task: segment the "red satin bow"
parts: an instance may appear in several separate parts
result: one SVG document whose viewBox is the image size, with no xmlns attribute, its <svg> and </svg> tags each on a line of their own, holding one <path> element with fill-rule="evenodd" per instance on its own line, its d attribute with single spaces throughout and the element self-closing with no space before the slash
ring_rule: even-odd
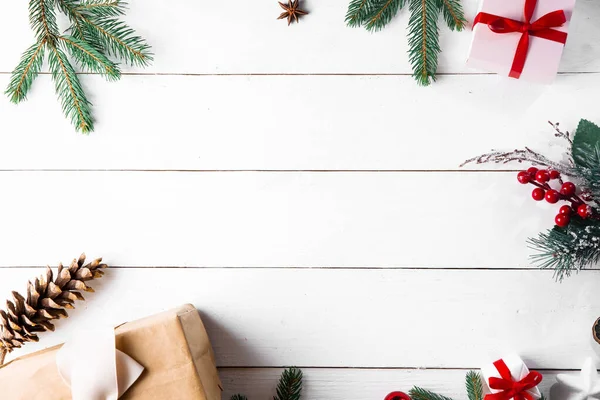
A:
<svg viewBox="0 0 600 400">
<path fill-rule="evenodd" d="M 522 34 L 518 44 L 509 76 L 518 79 L 523 71 L 529 48 L 529 37 L 534 36 L 553 41 L 565 44 L 567 39 L 567 33 L 553 29 L 562 26 L 567 20 L 563 10 L 557 10 L 546 14 L 535 21 L 530 22 L 537 4 L 537 0 L 525 0 L 524 13 L 524 21 L 519 21 L 483 12 L 478 13 L 474 21 L 474 25 L 481 23 L 487 24 L 492 31 L 500 34 L 517 32 L 521 32 Z"/>
<path fill-rule="evenodd" d="M 491 389 L 502 390 L 501 392 L 486 395 L 484 400 L 509 400 L 513 398 L 516 400 L 534 400 L 532 395 L 526 391 L 538 385 L 542 380 L 542 375 L 538 372 L 534 371 L 530 371 L 521 381 L 513 381 L 510 371 L 503 360 L 499 360 L 493 363 L 500 374 L 501 378 L 493 377 L 489 378 L 489 385 Z"/>
</svg>

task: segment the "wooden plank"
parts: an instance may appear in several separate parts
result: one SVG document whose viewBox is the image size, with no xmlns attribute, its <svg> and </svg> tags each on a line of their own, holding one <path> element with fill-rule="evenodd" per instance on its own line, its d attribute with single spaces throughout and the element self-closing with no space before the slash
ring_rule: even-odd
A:
<svg viewBox="0 0 600 400">
<path fill-rule="evenodd" d="M 266 173 L 98 172 L 59 172 L 0 172 L 0 185 L 4 194 L 0 199 L 2 227 L 0 238 L 3 248 L 0 266 L 29 266 L 42 265 L 82 251 L 104 255 L 113 264 L 125 266 L 266 267 L 364 267 L 529 268 L 527 238 L 552 227 L 558 206 L 534 202 L 530 196 L 531 188 L 517 184 L 515 173 Z"/>
<path fill-rule="evenodd" d="M 508 84 L 493 76 L 454 76 L 443 80 L 432 90 L 415 87 L 410 77 L 304 76 L 216 77 L 176 77 L 170 76 L 126 77 L 116 85 L 104 82 L 98 77 L 84 77 L 96 106 L 93 110 L 98 121 L 97 131 L 88 137 L 76 133 L 62 114 L 49 77 L 40 77 L 28 102 L 17 106 L 1 100 L 0 169 L 99 169 L 260 170 L 454 170 L 463 160 L 495 148 L 513 148 L 527 145 L 560 158 L 563 142 L 555 138 L 546 120 L 560 121 L 566 129 L 574 129 L 582 116 L 600 123 L 594 98 L 600 75 L 570 75 L 560 77 L 554 85 L 543 88 L 512 82 Z"/>
<path fill-rule="evenodd" d="M 153 45 L 156 61 L 153 67 L 143 72 L 152 73 L 243 73 L 403 73 L 411 73 L 407 52 L 406 28 L 409 14 L 405 11 L 386 30 L 373 34 L 361 29 L 353 29 L 345 27 L 344 18 L 349 0 L 333 0 L 321 3 L 306 3 L 306 7 L 311 13 L 296 26 L 288 27 L 285 22 L 275 20 L 281 11 L 276 1 L 268 0 L 249 2 L 240 0 L 210 3 L 192 0 L 179 0 L 175 3 L 162 0 L 130 1 L 130 11 L 125 19 Z M 600 72 L 600 27 L 591 16 L 599 14 L 600 4 L 594 0 L 578 0 L 573 18 L 570 35 L 561 67 L 562 72 Z M 7 2 L 3 10 L 0 37 L 11 37 L 3 43 L 3 56 L 0 60 L 0 72 L 6 72 L 13 69 L 23 51 L 33 43 L 33 35 L 28 26 L 27 6 L 21 2 Z M 439 71 L 445 73 L 458 73 L 471 72 L 464 65 L 471 39 L 471 29 L 458 33 L 450 33 L 444 26 L 441 38 L 443 52 L 440 57 Z M 465 0 L 464 5 L 468 19 L 472 21 L 476 13 L 479 1 Z M 140 69 L 127 70 L 136 72 Z"/>
<path fill-rule="evenodd" d="M 260 269 L 114 269 L 94 285 L 96 294 L 87 294 L 88 301 L 72 313 L 72 317 L 60 322 L 55 333 L 44 334 L 40 343 L 27 345 L 22 351 L 31 351 L 60 342 L 81 327 L 89 328 L 97 324 L 116 324 L 189 302 L 199 307 L 215 350 L 218 367 L 267 367 L 293 365 L 304 367 L 441 368 L 473 368 L 512 351 L 520 353 L 532 368 L 567 369 L 580 368 L 584 358 L 591 354 L 591 328 L 600 308 L 600 298 L 596 295 L 600 280 L 600 272 L 587 272 L 559 284 L 553 281 L 551 273 L 543 271 L 390 270 Z M 5 269 L 0 271 L 0 296 L 8 296 L 10 290 L 25 288 L 25 283 L 36 271 L 29 269 Z"/>
<path fill-rule="evenodd" d="M 388 393 L 397 390 L 408 392 L 411 387 L 416 386 L 422 387 L 457 400 L 467 398 L 464 382 L 465 370 L 438 370 L 354 369 L 317 369 L 303 368 L 304 382 L 302 400 L 383 400 Z M 249 399 L 267 399 L 272 398 L 282 369 L 221 369 L 220 374 L 224 387 L 223 399 L 228 400 L 233 394 L 242 393 L 247 395 Z M 550 388 L 556 381 L 556 371 L 546 371 L 542 382 L 539 387 L 546 396 L 550 393 Z"/>
</svg>

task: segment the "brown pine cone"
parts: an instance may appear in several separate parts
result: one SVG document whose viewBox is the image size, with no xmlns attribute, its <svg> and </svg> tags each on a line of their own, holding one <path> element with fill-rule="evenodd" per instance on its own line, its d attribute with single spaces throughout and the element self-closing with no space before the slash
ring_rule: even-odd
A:
<svg viewBox="0 0 600 400">
<path fill-rule="evenodd" d="M 83 282 L 96 278 L 102 277 L 104 273 L 101 269 L 108 266 L 101 263 L 101 257 L 84 266 L 85 254 L 82 254 L 78 259 L 74 259 L 68 269 L 59 264 L 56 279 L 53 280 L 53 273 L 50 267 L 46 267 L 46 273 L 32 282 L 28 282 L 27 298 L 14 291 L 12 293 L 14 301 L 7 300 L 6 310 L 0 310 L 0 351 L 4 354 L 20 347 L 27 342 L 39 340 L 37 333 L 49 330 L 54 332 L 54 326 L 51 320 L 67 317 L 66 308 L 72 309 L 75 300 L 85 300 L 79 291 L 93 292 L 92 288 L 88 286 Z"/>
</svg>

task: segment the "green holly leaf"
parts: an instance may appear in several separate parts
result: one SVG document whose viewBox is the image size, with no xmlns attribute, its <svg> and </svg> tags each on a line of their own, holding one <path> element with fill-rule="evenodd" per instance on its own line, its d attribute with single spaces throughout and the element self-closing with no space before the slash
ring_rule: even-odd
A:
<svg viewBox="0 0 600 400">
<path fill-rule="evenodd" d="M 599 168 L 598 159 L 596 156 L 596 149 L 600 147 L 600 127 L 589 121 L 582 118 L 579 123 L 573 139 L 572 153 L 576 166 L 581 170 L 594 170 Z"/>
</svg>

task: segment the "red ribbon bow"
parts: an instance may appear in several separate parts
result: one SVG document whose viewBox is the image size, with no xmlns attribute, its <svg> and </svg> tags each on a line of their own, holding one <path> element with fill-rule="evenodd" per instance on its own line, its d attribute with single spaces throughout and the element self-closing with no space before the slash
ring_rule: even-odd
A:
<svg viewBox="0 0 600 400">
<path fill-rule="evenodd" d="M 557 10 L 546 14 L 535 21 L 530 22 L 537 4 L 537 0 L 525 0 L 524 13 L 524 21 L 519 21 L 483 12 L 478 13 L 474 21 L 474 25 L 481 23 L 487 24 L 492 31 L 500 34 L 517 32 L 521 32 L 521 37 L 518 44 L 509 76 L 518 79 L 523 71 L 529 48 L 529 37 L 534 36 L 553 41 L 565 44 L 567 39 L 567 33 L 552 28 L 561 27 L 567 20 L 563 10 Z"/>
<path fill-rule="evenodd" d="M 509 400 L 513 398 L 516 400 L 534 400 L 532 395 L 526 391 L 538 385 L 542 380 L 542 375 L 538 372 L 534 371 L 530 371 L 522 380 L 518 381 L 513 380 L 509 369 L 503 360 L 499 360 L 493 363 L 502 378 L 493 377 L 489 378 L 489 386 L 491 389 L 502 390 L 501 392 L 486 395 L 484 400 Z"/>
</svg>

